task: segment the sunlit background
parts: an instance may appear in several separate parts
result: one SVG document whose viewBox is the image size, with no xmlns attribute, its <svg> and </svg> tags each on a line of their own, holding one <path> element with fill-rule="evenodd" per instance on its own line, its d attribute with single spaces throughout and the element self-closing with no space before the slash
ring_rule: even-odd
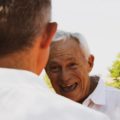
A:
<svg viewBox="0 0 120 120">
<path fill-rule="evenodd" d="M 78 32 L 82 33 L 87 40 L 88 43 L 90 47 L 91 53 L 94 54 L 95 58 L 95 63 L 94 68 L 92 72 L 92 74 L 98 74 L 103 76 L 107 76 L 108 74 L 108 69 L 112 64 L 112 62 L 116 59 L 116 55 L 120 52 L 120 26 L 120 0 L 53 0 L 53 4 L 52 19 L 53 21 L 57 21 L 58 25 L 58 29 L 65 30 L 71 32 Z"/>
</svg>

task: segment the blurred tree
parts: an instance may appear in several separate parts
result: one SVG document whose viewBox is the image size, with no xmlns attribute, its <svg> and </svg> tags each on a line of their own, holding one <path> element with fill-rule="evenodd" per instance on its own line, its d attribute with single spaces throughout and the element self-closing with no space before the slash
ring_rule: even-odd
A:
<svg viewBox="0 0 120 120">
<path fill-rule="evenodd" d="M 120 89 L 120 52 L 117 56 L 117 58 L 113 63 L 110 69 L 109 70 L 111 78 L 112 76 L 113 82 L 106 82 L 106 85 L 118 88 Z"/>
<path fill-rule="evenodd" d="M 105 84 L 108 86 L 110 86 L 120 89 L 120 81 L 114 81 L 112 82 L 106 82 Z"/>
<path fill-rule="evenodd" d="M 110 69 L 109 68 L 110 76 L 115 80 L 120 80 L 120 52 L 117 56 L 117 60 L 114 61 Z"/>
</svg>

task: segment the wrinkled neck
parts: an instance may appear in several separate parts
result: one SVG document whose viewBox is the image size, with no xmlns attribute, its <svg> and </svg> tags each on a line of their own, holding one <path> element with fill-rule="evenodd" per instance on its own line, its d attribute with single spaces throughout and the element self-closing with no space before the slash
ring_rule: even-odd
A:
<svg viewBox="0 0 120 120">
<path fill-rule="evenodd" d="M 80 101 L 79 102 L 79 103 L 83 103 L 86 98 L 94 91 L 97 86 L 99 79 L 100 79 L 99 76 L 91 76 L 89 77 L 90 83 L 88 94 L 84 97 L 85 98 Z"/>
<path fill-rule="evenodd" d="M 2 58 L 0 58 L 0 67 L 6 68 L 21 69 L 30 71 L 34 72 L 34 65 L 35 67 L 33 60 L 34 60 L 32 56 L 31 58 L 31 56 L 28 52 L 28 54 L 20 53 L 16 53 L 18 54 L 14 54 L 8 55 Z"/>
<path fill-rule="evenodd" d="M 89 77 L 90 81 L 90 90 L 89 95 L 94 91 L 97 86 L 98 82 L 100 78 L 99 76 L 91 76 Z"/>
</svg>

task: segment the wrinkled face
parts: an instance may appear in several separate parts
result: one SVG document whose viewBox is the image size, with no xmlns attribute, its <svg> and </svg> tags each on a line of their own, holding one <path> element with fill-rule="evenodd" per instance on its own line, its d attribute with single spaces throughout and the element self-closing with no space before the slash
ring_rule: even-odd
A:
<svg viewBox="0 0 120 120">
<path fill-rule="evenodd" d="M 61 95 L 71 99 L 75 101 L 83 101 L 84 99 L 87 95 L 89 90 L 89 86 L 90 82 L 88 76 L 88 63 L 81 49 L 80 48 L 79 44 L 77 41 L 70 39 L 72 40 L 68 40 L 64 41 L 62 40 L 51 44 L 50 54 L 48 62 L 46 69 L 46 71 L 56 92 Z"/>
</svg>

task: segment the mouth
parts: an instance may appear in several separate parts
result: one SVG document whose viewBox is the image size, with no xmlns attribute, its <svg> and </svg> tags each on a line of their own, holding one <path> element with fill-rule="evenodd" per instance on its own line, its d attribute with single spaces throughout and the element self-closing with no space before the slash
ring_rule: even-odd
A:
<svg viewBox="0 0 120 120">
<path fill-rule="evenodd" d="M 61 85 L 60 87 L 62 92 L 66 92 L 67 93 L 72 91 L 76 89 L 78 85 L 78 83 L 75 83 L 71 85 Z"/>
</svg>

